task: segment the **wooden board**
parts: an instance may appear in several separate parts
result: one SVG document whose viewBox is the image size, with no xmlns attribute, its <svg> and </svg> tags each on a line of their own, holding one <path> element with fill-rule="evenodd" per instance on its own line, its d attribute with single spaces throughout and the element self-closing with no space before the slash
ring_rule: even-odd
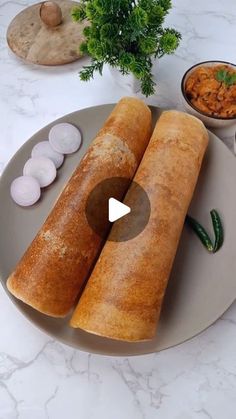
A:
<svg viewBox="0 0 236 419">
<path fill-rule="evenodd" d="M 75 61 L 81 57 L 79 50 L 79 46 L 83 40 L 83 29 L 87 23 L 78 23 L 72 21 L 71 12 L 72 8 L 79 3 L 68 0 L 56 0 L 57 4 L 61 7 L 62 13 L 62 23 L 56 27 L 50 28 L 43 23 L 40 17 L 40 8 L 42 3 L 38 3 L 25 9 L 14 18 L 8 27 L 7 36 L 8 45 L 15 54 L 21 58 L 31 63 L 42 65 L 52 66 L 66 64 Z"/>
</svg>

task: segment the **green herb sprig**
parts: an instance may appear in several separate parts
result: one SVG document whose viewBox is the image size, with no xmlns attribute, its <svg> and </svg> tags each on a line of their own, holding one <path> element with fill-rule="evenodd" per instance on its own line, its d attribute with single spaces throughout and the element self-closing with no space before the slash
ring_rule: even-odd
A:
<svg viewBox="0 0 236 419">
<path fill-rule="evenodd" d="M 228 88 L 229 87 L 233 85 L 236 84 L 236 73 L 231 73 L 233 72 L 228 71 L 225 69 L 221 69 L 217 71 L 216 76 L 216 80 L 220 82 L 225 84 Z"/>
<path fill-rule="evenodd" d="M 131 73 L 141 82 L 141 90 L 144 95 L 149 96 L 155 92 L 155 84 L 152 73 L 152 57 L 158 57 L 160 58 L 166 54 L 171 54 L 175 51 L 179 44 L 181 37 L 180 33 L 171 28 L 163 28 L 163 23 L 165 18 L 172 6 L 171 0 L 138 0 L 134 2 L 127 0 L 81 0 L 80 6 L 73 8 L 72 13 L 73 20 L 79 22 L 87 20 L 89 25 L 84 28 L 85 40 L 80 47 L 81 53 L 89 55 L 92 59 L 92 64 L 81 69 L 80 76 L 81 80 L 87 81 L 93 78 L 95 72 L 98 71 L 102 74 L 104 64 L 107 63 L 113 67 L 117 67 L 123 75 Z"/>
</svg>

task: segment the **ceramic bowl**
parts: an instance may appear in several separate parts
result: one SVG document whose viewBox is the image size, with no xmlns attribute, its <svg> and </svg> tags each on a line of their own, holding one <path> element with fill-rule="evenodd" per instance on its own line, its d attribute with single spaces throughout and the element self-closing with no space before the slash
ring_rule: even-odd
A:
<svg viewBox="0 0 236 419">
<path fill-rule="evenodd" d="M 188 78 L 192 73 L 194 71 L 199 67 L 208 67 L 217 65 L 222 64 L 228 65 L 232 67 L 232 69 L 236 70 L 236 65 L 225 61 L 207 61 L 196 64 L 186 71 L 182 79 L 181 86 L 183 104 L 188 113 L 190 113 L 202 120 L 206 126 L 211 127 L 220 128 L 227 127 L 231 125 L 236 124 L 236 117 L 229 117 L 229 118 L 213 116 L 208 115 L 203 112 L 199 110 L 191 103 L 186 94 L 185 89 L 185 85 Z"/>
</svg>

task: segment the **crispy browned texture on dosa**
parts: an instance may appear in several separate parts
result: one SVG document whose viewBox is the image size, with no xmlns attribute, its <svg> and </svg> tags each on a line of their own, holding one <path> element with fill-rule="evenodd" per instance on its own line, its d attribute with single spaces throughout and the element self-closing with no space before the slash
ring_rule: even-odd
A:
<svg viewBox="0 0 236 419">
<path fill-rule="evenodd" d="M 148 224 L 142 233 L 133 239 L 125 242 L 107 241 L 91 275 L 71 320 L 71 327 L 83 329 L 91 333 L 110 338 L 128 341 L 138 341 L 149 340 L 154 337 L 168 280 L 180 238 L 185 218 L 195 187 L 208 141 L 208 134 L 203 124 L 197 119 L 187 114 L 175 111 L 166 111 L 161 116 L 156 126 L 149 144 L 134 179 L 145 190 L 149 197 L 151 205 L 151 215 Z M 129 228 L 124 216 L 124 221 L 115 223 L 111 233 L 114 238 L 119 237 L 121 230 Z M 136 198 L 136 188 L 131 186 L 124 201 L 132 209 L 132 204 Z"/>
<path fill-rule="evenodd" d="M 133 98 L 123 98 L 116 106 L 103 127 L 93 142 L 59 198 L 49 216 L 16 268 L 7 281 L 7 287 L 13 295 L 38 310 L 51 316 L 60 317 L 66 316 L 73 306 L 103 243 L 102 239 L 92 230 L 88 224 L 85 213 L 86 202 L 90 192 L 99 182 L 110 177 L 124 177 L 132 179 L 150 138 L 151 132 L 151 113 L 148 107 L 140 100 Z"/>
</svg>

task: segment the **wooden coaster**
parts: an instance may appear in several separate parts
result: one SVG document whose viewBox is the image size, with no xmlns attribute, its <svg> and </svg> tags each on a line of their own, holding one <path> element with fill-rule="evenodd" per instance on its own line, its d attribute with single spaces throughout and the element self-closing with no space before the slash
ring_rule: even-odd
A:
<svg viewBox="0 0 236 419">
<path fill-rule="evenodd" d="M 58 5 L 60 19 L 58 21 L 58 13 L 55 21 L 55 3 L 50 2 L 40 3 L 34 5 L 27 8 L 20 13 L 13 19 L 8 28 L 7 35 L 7 41 L 9 46 L 14 53 L 21 58 L 31 63 L 42 65 L 54 66 L 66 64 L 75 61 L 81 57 L 79 50 L 79 46 L 84 39 L 83 34 L 83 29 L 87 23 L 78 23 L 72 21 L 71 12 L 72 8 L 79 3 L 69 0 L 57 0 L 56 3 Z M 45 19 L 45 9 L 47 5 L 50 13 L 49 19 Z M 58 24 L 56 26 L 47 26 L 52 25 Z M 48 24 L 45 24 L 46 20 Z"/>
</svg>

